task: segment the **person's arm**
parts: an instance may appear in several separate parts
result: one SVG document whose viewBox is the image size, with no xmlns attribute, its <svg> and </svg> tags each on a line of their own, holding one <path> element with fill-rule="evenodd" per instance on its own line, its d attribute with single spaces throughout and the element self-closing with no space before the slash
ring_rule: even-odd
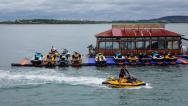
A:
<svg viewBox="0 0 188 106">
<path fill-rule="evenodd" d="M 127 72 L 130 77 L 130 74 L 128 70 L 126 69 L 125 68 L 126 74 Z"/>
</svg>

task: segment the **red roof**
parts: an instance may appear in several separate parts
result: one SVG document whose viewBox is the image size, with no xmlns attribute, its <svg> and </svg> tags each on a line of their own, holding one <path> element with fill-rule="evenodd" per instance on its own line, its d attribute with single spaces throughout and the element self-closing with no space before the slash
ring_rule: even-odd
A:
<svg viewBox="0 0 188 106">
<path fill-rule="evenodd" d="M 111 28 L 113 29 L 103 32 L 97 34 L 96 37 L 135 37 L 150 36 L 158 36 L 156 37 L 165 36 L 180 36 L 180 34 L 166 30 L 167 29 L 131 29 L 115 28 Z"/>
</svg>

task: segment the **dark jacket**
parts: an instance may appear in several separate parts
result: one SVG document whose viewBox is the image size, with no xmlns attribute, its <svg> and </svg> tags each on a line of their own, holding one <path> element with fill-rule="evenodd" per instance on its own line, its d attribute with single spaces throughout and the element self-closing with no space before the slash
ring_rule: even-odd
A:
<svg viewBox="0 0 188 106">
<path fill-rule="evenodd" d="M 120 70 L 119 77 L 122 78 L 126 76 L 129 76 L 130 74 L 127 69 L 123 68 Z"/>
</svg>

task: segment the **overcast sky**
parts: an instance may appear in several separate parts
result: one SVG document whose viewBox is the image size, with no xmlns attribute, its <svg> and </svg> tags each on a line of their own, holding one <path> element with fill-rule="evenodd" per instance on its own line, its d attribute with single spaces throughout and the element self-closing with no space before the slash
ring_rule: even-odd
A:
<svg viewBox="0 0 188 106">
<path fill-rule="evenodd" d="M 180 15 L 188 15 L 188 0 L 154 0 L 156 1 L 150 0 L 0 0 L 0 18 L 1 20 L 12 19 L 45 18 L 51 19 L 49 18 L 58 19 L 75 19 L 108 20 L 130 20 L 143 19 L 158 18 L 163 16 Z"/>
</svg>

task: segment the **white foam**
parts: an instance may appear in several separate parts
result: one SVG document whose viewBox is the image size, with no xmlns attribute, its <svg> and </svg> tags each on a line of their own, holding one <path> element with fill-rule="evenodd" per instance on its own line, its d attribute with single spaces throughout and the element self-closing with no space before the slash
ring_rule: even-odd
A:
<svg viewBox="0 0 188 106">
<path fill-rule="evenodd" d="M 143 87 L 148 89 L 152 89 L 153 87 L 149 84 L 151 83 L 146 83 L 145 87 L 144 85 Z"/>
<path fill-rule="evenodd" d="M 67 75 L 61 72 L 56 71 L 52 69 L 43 69 L 45 70 L 27 71 L 20 71 L 12 72 L 8 71 L 0 70 L 0 88 L 12 87 L 16 86 L 27 85 L 36 85 L 50 83 L 54 83 L 74 85 L 84 85 L 88 86 L 104 88 L 108 88 L 107 86 L 103 85 L 102 84 L 103 81 L 107 79 L 95 77 L 81 76 L 75 76 Z M 125 88 L 128 89 L 139 89 L 143 88 L 150 89 L 152 88 L 149 83 L 145 83 L 147 84 L 144 86 L 132 88 Z"/>
<path fill-rule="evenodd" d="M 129 89 L 142 89 L 140 88 L 152 89 L 152 86 L 148 83 L 147 82 L 145 86 L 134 87 L 132 88 L 126 88 Z"/>
<path fill-rule="evenodd" d="M 77 77 L 73 76 L 66 75 L 62 73 L 52 70 L 42 70 L 34 72 L 33 71 L 29 72 L 13 72 L 0 70 L 0 87 L 5 86 L 17 85 L 27 85 L 34 84 L 34 85 L 38 84 L 53 83 L 61 83 L 73 85 L 80 85 L 97 86 L 102 86 L 102 81 L 103 81 L 106 79 L 94 77 L 80 76 Z"/>
</svg>

